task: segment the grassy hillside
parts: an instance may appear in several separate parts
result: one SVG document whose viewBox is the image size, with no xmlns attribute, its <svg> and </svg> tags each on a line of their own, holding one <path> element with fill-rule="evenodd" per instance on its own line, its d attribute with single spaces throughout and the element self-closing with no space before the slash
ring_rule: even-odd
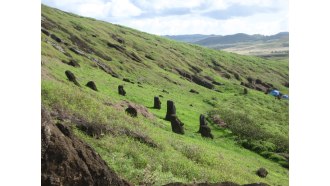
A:
<svg viewBox="0 0 330 186">
<path fill-rule="evenodd" d="M 245 56 L 209 49 L 195 45 L 181 43 L 121 26 L 75 15 L 42 5 L 42 22 L 43 33 L 41 33 L 42 57 L 42 83 L 41 88 L 42 104 L 52 110 L 94 125 L 106 125 L 111 131 L 100 138 L 92 137 L 72 125 L 76 135 L 91 145 L 120 176 L 136 184 L 150 184 L 159 185 L 175 181 L 190 182 L 210 182 L 231 181 L 239 183 L 263 182 L 273 185 L 288 185 L 288 170 L 282 166 L 286 164 L 281 154 L 288 154 L 288 100 L 280 100 L 250 88 L 247 95 L 243 95 L 243 87 L 240 82 L 248 82 L 248 78 L 259 79 L 272 85 L 286 94 L 290 91 L 284 85 L 288 80 L 288 62 L 267 60 L 250 56 Z M 172 132 L 170 122 L 164 120 L 167 100 L 174 100 L 178 117 L 184 123 L 185 135 L 179 135 Z M 117 106 L 127 101 L 146 107 L 154 117 L 145 117 L 139 114 L 137 118 L 132 118 Z M 206 114 L 215 139 L 204 139 L 197 133 L 200 114 Z M 65 74 L 66 69 L 73 72 L 81 86 L 77 86 L 68 80 Z M 259 178 L 254 171 L 263 166 L 270 172 L 266 178 Z M 153 98 L 161 94 L 162 110 L 153 109 Z M 220 127 L 213 123 L 212 117 L 220 117 L 229 127 Z M 84 85 L 89 81 L 94 81 L 99 91 L 94 91 Z M 117 91 L 118 85 L 124 85 L 126 96 L 119 95 Z M 203 82 L 218 82 L 224 85 L 212 84 L 212 88 L 206 88 Z M 81 67 L 73 67 L 67 63 L 74 59 Z M 67 125 L 76 124 L 71 120 L 59 119 Z M 192 89 L 197 90 L 199 94 L 188 92 Z M 123 78 L 128 79 L 134 83 L 125 82 Z M 193 80 L 192 76 L 201 81 Z"/>
</svg>

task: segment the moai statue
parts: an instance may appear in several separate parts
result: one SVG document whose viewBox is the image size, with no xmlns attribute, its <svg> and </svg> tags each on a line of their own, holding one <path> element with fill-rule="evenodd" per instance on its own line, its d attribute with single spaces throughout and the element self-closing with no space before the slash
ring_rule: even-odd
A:
<svg viewBox="0 0 330 186">
<path fill-rule="evenodd" d="M 154 99 L 154 108 L 159 109 L 161 109 L 161 102 L 159 98 L 160 97 L 155 96 Z"/>
<path fill-rule="evenodd" d="M 169 100 L 167 102 L 167 111 L 166 115 L 165 120 L 170 121 L 171 121 L 171 115 L 176 115 L 176 109 L 173 101 Z"/>
<path fill-rule="evenodd" d="M 125 96 L 126 95 L 126 91 L 124 90 L 123 85 L 119 85 L 118 88 L 118 93 L 121 95 Z"/>
</svg>

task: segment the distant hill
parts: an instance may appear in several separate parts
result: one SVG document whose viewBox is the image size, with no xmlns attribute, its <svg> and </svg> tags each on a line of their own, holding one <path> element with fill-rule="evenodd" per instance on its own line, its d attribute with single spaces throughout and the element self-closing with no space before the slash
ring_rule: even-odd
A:
<svg viewBox="0 0 330 186">
<path fill-rule="evenodd" d="M 207 35 L 197 34 L 194 34 L 190 35 L 164 35 L 164 37 L 178 41 L 186 42 L 190 43 L 197 42 L 201 40 L 216 36 L 217 35 Z"/>
<path fill-rule="evenodd" d="M 165 37 L 179 41 L 197 44 L 211 48 L 232 52 L 240 54 L 261 56 L 270 57 L 277 56 L 288 57 L 289 49 L 289 32 L 281 32 L 274 35 L 267 36 L 258 34 L 250 35 L 242 33 L 235 34 L 222 36 L 223 35 L 187 35 L 169 36 L 165 36 Z"/>
</svg>

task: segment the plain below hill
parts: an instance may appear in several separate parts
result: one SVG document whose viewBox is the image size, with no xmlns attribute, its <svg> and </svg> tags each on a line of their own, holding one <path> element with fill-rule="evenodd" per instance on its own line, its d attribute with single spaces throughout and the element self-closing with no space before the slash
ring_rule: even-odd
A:
<svg viewBox="0 0 330 186">
<path fill-rule="evenodd" d="M 49 125 L 44 125 L 43 152 L 43 162 L 42 175 L 45 180 L 57 184 L 68 178 L 61 176 L 65 167 L 70 168 L 70 176 L 78 181 L 88 181 L 98 180 L 102 182 L 115 177 L 119 183 L 123 179 L 135 185 L 162 185 L 175 182 L 190 183 L 215 182 L 232 182 L 243 184 L 262 182 L 272 185 L 288 185 L 289 139 L 288 101 L 275 99 L 272 95 L 264 94 L 271 89 L 277 89 L 286 94 L 289 92 L 287 61 L 268 60 L 252 56 L 246 56 L 210 49 L 196 45 L 179 42 L 153 35 L 129 28 L 69 13 L 42 5 L 41 26 L 41 94 L 43 107 L 49 114 Z M 172 122 L 165 120 L 168 100 L 171 100 L 176 109 L 176 117 L 171 116 Z M 196 131 L 201 129 L 212 134 L 213 138 L 206 138 Z M 174 133 L 172 126 L 180 123 L 182 134 Z M 154 108 L 155 96 L 161 103 L 161 108 Z M 46 173 L 58 173 L 55 177 Z M 258 169 L 263 173 L 261 178 Z M 200 126 L 200 118 L 204 125 Z M 55 165 L 65 165 L 60 168 Z"/>
<path fill-rule="evenodd" d="M 221 50 L 247 55 L 253 55 L 265 57 L 270 57 L 274 56 L 283 57 L 288 57 L 289 49 L 289 32 L 281 32 L 274 35 L 267 36 L 258 34 L 250 35 L 241 33 L 230 35 L 220 36 L 222 35 L 181 35 L 165 36 L 165 37 L 179 41 L 197 44 L 203 46 L 216 49 Z"/>
</svg>

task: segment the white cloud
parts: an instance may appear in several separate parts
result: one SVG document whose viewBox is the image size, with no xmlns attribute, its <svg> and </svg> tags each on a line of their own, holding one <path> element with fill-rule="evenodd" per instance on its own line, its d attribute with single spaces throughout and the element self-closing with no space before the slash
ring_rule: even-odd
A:
<svg viewBox="0 0 330 186">
<path fill-rule="evenodd" d="M 105 19 L 109 17 L 122 18 L 130 17 L 140 15 L 142 11 L 128 0 L 110 0 L 106 1 L 102 0 L 41 0 L 46 4 L 50 4 L 48 5 L 54 6 L 63 10 L 69 11 L 85 16 Z"/>
<path fill-rule="evenodd" d="M 128 0 L 42 0 L 42 2 L 51 6 L 85 16 L 92 17 L 138 29 L 147 32 L 160 35 L 169 34 L 173 35 L 180 34 L 219 34 L 223 35 L 236 33 L 261 34 L 274 34 L 278 32 L 288 30 L 288 0 L 188 0 Z M 243 7 L 247 9 L 246 13 L 239 14 Z M 269 11 L 257 12 L 264 9 L 270 8 Z M 235 10 L 234 6 L 239 6 L 240 9 Z M 212 12 L 213 17 L 205 13 Z M 175 16 L 175 12 L 180 12 L 181 14 Z M 229 16 L 223 15 L 225 13 Z"/>
</svg>

